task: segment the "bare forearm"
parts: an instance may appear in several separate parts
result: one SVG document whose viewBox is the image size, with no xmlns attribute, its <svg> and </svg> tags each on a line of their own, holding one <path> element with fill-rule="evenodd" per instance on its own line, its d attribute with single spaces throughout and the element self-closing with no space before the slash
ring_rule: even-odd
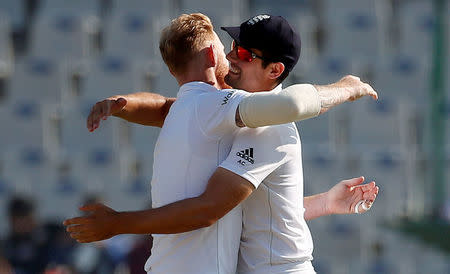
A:
<svg viewBox="0 0 450 274">
<path fill-rule="evenodd" d="M 338 87 L 336 84 L 331 84 L 329 85 L 314 85 L 314 86 L 318 92 L 321 104 L 321 108 L 320 113 L 321 114 L 327 111 L 333 107 L 348 101 L 350 94 L 345 88 Z"/>
<path fill-rule="evenodd" d="M 305 210 L 304 216 L 305 220 L 310 220 L 323 216 L 331 214 L 328 212 L 326 198 L 326 193 L 321 193 L 315 195 L 304 197 L 303 201 Z"/>
<path fill-rule="evenodd" d="M 339 81 L 328 85 L 314 85 L 318 93 L 320 100 L 321 104 L 321 108 L 320 113 L 321 114 L 336 106 L 348 101 L 353 101 L 368 95 L 375 99 L 379 98 L 374 89 L 368 84 L 363 82 L 357 77 L 348 75 L 343 78 Z"/>
<path fill-rule="evenodd" d="M 139 211 L 121 212 L 117 216 L 117 229 L 116 234 L 169 234 L 180 233 L 194 230 L 212 225 L 216 220 L 214 217 L 208 216 L 209 208 L 210 208 L 207 203 L 202 201 L 198 198 L 192 198 L 180 201 L 158 208 Z"/>
<path fill-rule="evenodd" d="M 125 98 L 127 101 L 127 103 L 123 109 L 119 112 L 112 115 L 126 120 L 127 121 L 144 125 L 161 127 L 164 123 L 165 118 L 173 102 L 175 102 L 175 98 L 168 98 L 158 94 L 146 92 L 139 92 L 131 94 L 123 95 L 117 95 L 109 98 L 112 99 Z"/>
</svg>

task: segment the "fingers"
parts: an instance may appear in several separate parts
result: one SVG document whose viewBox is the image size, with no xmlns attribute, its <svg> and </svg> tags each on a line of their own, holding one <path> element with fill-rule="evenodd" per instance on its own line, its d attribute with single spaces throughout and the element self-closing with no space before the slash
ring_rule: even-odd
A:
<svg viewBox="0 0 450 274">
<path fill-rule="evenodd" d="M 373 188 L 368 191 L 363 193 L 363 199 L 370 201 L 372 201 L 373 202 L 376 198 L 378 194 L 379 190 L 379 187 L 377 186 Z"/>
<path fill-rule="evenodd" d="M 352 191 L 355 186 L 360 185 L 363 181 L 364 183 L 365 178 L 362 176 L 359 177 L 346 180 L 343 181 L 346 186 L 351 188 L 350 190 Z"/>
<path fill-rule="evenodd" d="M 75 217 L 77 218 L 73 218 L 65 220 L 63 223 L 64 226 L 77 225 L 84 224 L 88 224 L 90 221 L 90 217 Z"/>
<path fill-rule="evenodd" d="M 87 119 L 87 127 L 90 132 L 92 132 L 99 127 L 101 120 L 106 120 L 110 116 L 120 111 L 124 108 L 127 103 L 127 99 L 121 97 L 117 99 L 106 99 L 102 101 L 98 102 L 93 106 L 89 115 Z"/>
<path fill-rule="evenodd" d="M 378 100 L 378 95 L 377 93 L 369 84 L 365 83 L 365 87 L 369 96 L 371 96 L 374 100 Z"/>
<path fill-rule="evenodd" d="M 105 206 L 103 204 L 99 203 L 94 203 L 96 204 L 91 204 L 85 205 L 79 208 L 82 211 L 95 211 L 101 209 L 103 209 Z"/>
<path fill-rule="evenodd" d="M 363 199 L 358 202 L 355 206 L 354 209 L 355 213 L 359 214 L 367 211 L 370 210 L 374 202 L 379 191 L 379 187 L 375 186 L 375 182 L 371 182 L 371 183 L 366 185 L 372 185 L 372 187 L 369 191 L 364 193 L 363 195 Z"/>
<path fill-rule="evenodd" d="M 76 240 L 77 242 L 82 243 L 88 243 L 96 241 L 102 240 L 100 236 L 99 238 L 95 233 L 70 233 L 70 237 Z"/>
<path fill-rule="evenodd" d="M 374 181 L 371 182 L 363 185 L 361 185 L 361 190 L 364 192 L 368 192 L 374 190 L 376 185 Z"/>
</svg>

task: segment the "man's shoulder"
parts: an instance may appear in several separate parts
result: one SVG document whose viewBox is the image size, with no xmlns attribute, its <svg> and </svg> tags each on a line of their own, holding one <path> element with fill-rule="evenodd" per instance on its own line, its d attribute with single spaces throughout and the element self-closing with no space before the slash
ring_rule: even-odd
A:
<svg viewBox="0 0 450 274">
<path fill-rule="evenodd" d="M 204 103 L 210 103 L 214 105 L 223 106 L 228 105 L 231 101 L 235 100 L 239 100 L 246 96 L 248 94 L 245 92 L 240 90 L 230 89 L 222 89 L 224 90 L 220 90 L 213 92 L 204 92 L 202 93 L 197 97 L 199 102 Z"/>
<path fill-rule="evenodd" d="M 267 144 L 271 144 L 273 146 L 289 144 L 295 144 L 300 143 L 300 138 L 298 134 L 297 129 L 294 123 L 285 123 L 287 124 L 274 125 L 255 128 L 243 128 L 239 130 L 236 138 L 244 138 L 253 140 L 255 142 Z"/>
</svg>

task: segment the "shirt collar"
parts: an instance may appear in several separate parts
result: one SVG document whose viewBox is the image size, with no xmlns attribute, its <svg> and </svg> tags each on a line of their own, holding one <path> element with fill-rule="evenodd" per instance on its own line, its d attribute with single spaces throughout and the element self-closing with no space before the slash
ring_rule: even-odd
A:
<svg viewBox="0 0 450 274">
<path fill-rule="evenodd" d="M 218 89 L 212 85 L 208 84 L 204 82 L 196 81 L 192 82 L 190 82 L 186 83 L 181 86 L 177 95 L 177 97 L 179 97 L 184 94 L 191 91 L 195 90 L 196 91 L 202 91 L 211 92 L 218 91 Z"/>
<path fill-rule="evenodd" d="M 275 87 L 272 91 L 276 91 L 277 92 L 282 90 L 282 84 L 281 83 Z"/>
</svg>

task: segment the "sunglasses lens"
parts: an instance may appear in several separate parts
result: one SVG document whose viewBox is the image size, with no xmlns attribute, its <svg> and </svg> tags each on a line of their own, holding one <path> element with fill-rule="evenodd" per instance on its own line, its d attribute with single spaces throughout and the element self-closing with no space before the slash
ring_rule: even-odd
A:
<svg viewBox="0 0 450 274">
<path fill-rule="evenodd" d="M 234 39 L 231 43 L 231 51 L 236 51 L 236 53 L 239 59 L 243 61 L 250 62 L 253 60 L 252 53 L 246 49 L 236 44 L 235 40 Z"/>
<path fill-rule="evenodd" d="M 251 52 L 239 46 L 237 48 L 237 54 L 239 59 L 244 61 L 251 62 L 253 60 Z"/>
</svg>

